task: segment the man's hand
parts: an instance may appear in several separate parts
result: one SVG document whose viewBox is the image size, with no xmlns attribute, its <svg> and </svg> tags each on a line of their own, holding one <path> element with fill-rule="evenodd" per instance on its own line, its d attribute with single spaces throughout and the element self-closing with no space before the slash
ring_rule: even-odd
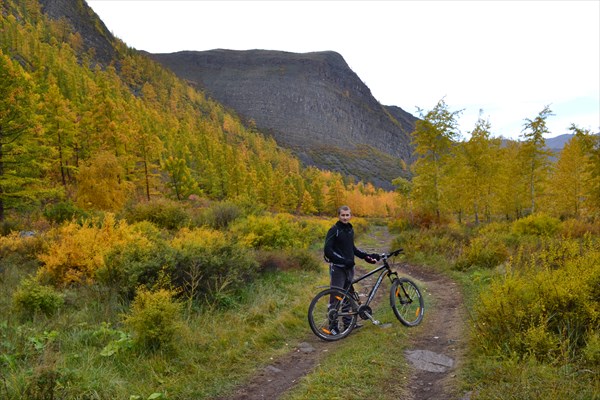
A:
<svg viewBox="0 0 600 400">
<path fill-rule="evenodd" d="M 376 259 L 370 255 L 368 255 L 365 257 L 365 261 L 371 264 L 375 264 L 377 261 L 377 259 Z"/>
</svg>

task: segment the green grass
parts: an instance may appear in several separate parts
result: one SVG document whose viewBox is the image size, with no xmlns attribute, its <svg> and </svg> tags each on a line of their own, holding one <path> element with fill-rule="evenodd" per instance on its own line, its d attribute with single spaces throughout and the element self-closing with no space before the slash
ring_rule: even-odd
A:
<svg viewBox="0 0 600 400">
<path fill-rule="evenodd" d="M 65 303 L 58 313 L 48 317 L 39 314 L 23 318 L 11 311 L 12 296 L 22 278 L 36 271 L 36 261 L 14 254 L 2 260 L 0 276 L 0 303 L 3 311 L 0 315 L 0 398 L 9 400 L 25 398 L 112 399 L 147 398 L 152 395 L 173 399 L 204 399 L 226 395 L 276 358 L 289 352 L 311 333 L 306 322 L 307 307 L 320 285 L 328 285 L 328 273 L 325 265 L 318 271 L 291 271 L 263 274 L 229 302 L 227 310 L 214 307 L 201 310 L 186 310 L 184 327 L 176 338 L 174 349 L 145 352 L 134 348 L 121 323 L 121 315 L 128 311 L 129 305 L 120 301 L 117 295 L 100 286 L 87 286 L 65 290 Z M 381 288 L 384 298 L 375 309 L 376 319 L 393 324 L 390 328 L 379 328 L 365 321 L 365 326 L 342 341 L 327 345 L 327 356 L 285 396 L 284 400 L 352 398 L 385 399 L 406 397 L 409 372 L 404 356 L 410 337 L 421 332 L 423 327 L 407 329 L 398 322 L 390 309 L 388 297 L 389 286 L 387 282 Z M 472 399 L 600 399 L 600 381 L 597 368 L 576 362 L 542 362 L 532 357 L 524 358 L 476 347 L 473 339 L 460 376 L 463 391 L 472 391 Z M 430 240 L 422 235 L 411 236 L 420 243 L 407 256 L 412 264 L 416 261 L 432 266 L 461 284 L 467 310 L 473 310 L 495 279 L 504 273 L 504 265 L 493 269 L 470 268 L 464 271 L 453 270 L 451 256 L 457 248 L 446 231 L 443 237 Z M 359 237 L 359 247 L 375 251 L 388 250 L 384 228 L 379 227 Z M 416 282 L 424 291 L 427 314 L 436 306 L 422 282 Z M 405 240 L 400 246 L 411 250 L 411 244 Z M 441 252 L 439 245 L 444 245 L 449 254 Z"/>
<path fill-rule="evenodd" d="M 282 398 L 286 400 L 317 399 L 385 399 L 406 397 L 406 384 L 410 375 L 403 352 L 407 347 L 409 331 L 398 322 L 388 304 L 385 300 L 375 311 L 377 318 L 384 322 L 391 322 L 391 327 L 379 327 L 363 320 L 364 326 L 344 339 L 329 346 L 328 354 L 312 372 L 303 378 L 297 386 Z"/>
<path fill-rule="evenodd" d="M 176 340 L 175 349 L 151 352 L 137 350 L 118 340 L 123 334 L 119 314 L 126 311 L 126 307 L 97 288 L 84 288 L 69 291 L 67 304 L 57 315 L 46 317 L 38 315 L 29 321 L 21 321 L 13 313 L 3 313 L 0 322 L 0 344 L 2 352 L 0 359 L 0 399 L 40 398 L 125 399 L 135 396 L 145 399 L 154 393 L 161 393 L 170 399 L 202 399 L 223 394 L 250 376 L 254 370 L 267 364 L 272 358 L 290 351 L 297 342 L 304 339 L 309 332 L 306 322 L 306 308 L 315 292 L 315 282 L 327 283 L 326 270 L 316 272 L 294 271 L 269 273 L 245 288 L 234 307 L 227 310 L 207 310 L 190 315 Z M 0 284 L 2 291 L 2 303 L 8 305 L 13 290 L 5 285 L 18 280 L 11 272 Z M 117 351 L 111 355 L 103 355 L 106 345 L 117 346 Z"/>
</svg>

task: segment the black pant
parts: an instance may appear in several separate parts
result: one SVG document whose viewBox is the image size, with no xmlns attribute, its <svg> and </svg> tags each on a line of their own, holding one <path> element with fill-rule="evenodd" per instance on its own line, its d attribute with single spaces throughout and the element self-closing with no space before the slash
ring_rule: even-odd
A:
<svg viewBox="0 0 600 400">
<path fill-rule="evenodd" d="M 330 263 L 330 286 L 344 289 L 345 290 L 349 288 L 351 293 L 355 290 L 351 286 L 354 274 L 354 267 L 340 267 Z M 339 301 L 332 294 L 330 297 L 329 307 L 338 307 Z M 342 304 L 342 311 L 347 312 L 351 310 L 348 303 L 345 304 Z M 343 322 L 345 326 L 349 325 L 351 321 L 351 317 L 344 317 Z M 332 325 L 337 325 L 338 322 L 330 321 L 330 328 L 338 328 Z"/>
<path fill-rule="evenodd" d="M 336 287 L 344 289 L 348 289 L 353 280 L 354 272 L 354 267 L 341 267 L 330 263 L 330 283 L 331 287 Z"/>
</svg>

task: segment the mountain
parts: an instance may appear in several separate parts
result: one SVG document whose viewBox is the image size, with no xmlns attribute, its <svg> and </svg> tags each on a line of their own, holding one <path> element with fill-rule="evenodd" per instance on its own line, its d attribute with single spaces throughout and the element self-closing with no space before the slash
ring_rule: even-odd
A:
<svg viewBox="0 0 600 400">
<path fill-rule="evenodd" d="M 408 164 L 412 159 L 410 136 L 417 118 L 398 107 L 381 105 L 373 96 L 369 89 L 349 67 L 341 55 L 333 51 L 302 53 L 262 50 L 239 51 L 218 49 L 209 51 L 187 51 L 164 54 L 147 54 L 153 59 L 170 69 L 177 75 L 204 91 L 217 101 L 232 109 L 260 130 L 273 136 L 279 145 L 290 149 L 305 164 L 341 172 L 389 189 L 393 178 L 407 174 L 403 167 L 403 160 Z"/>
<path fill-rule="evenodd" d="M 574 135 L 572 134 L 564 134 L 551 138 L 547 138 L 545 139 L 546 147 L 554 151 L 559 152 L 562 150 L 566 143 L 568 143 Z"/>
<path fill-rule="evenodd" d="M 42 10 L 49 18 L 56 20 L 64 19 L 72 26 L 73 30 L 79 33 L 82 39 L 85 51 L 90 52 L 93 60 L 101 65 L 105 66 L 116 60 L 117 53 L 115 49 L 116 41 L 114 37 L 101 20 L 95 13 L 84 1 L 44 0 L 38 0 Z"/>
<path fill-rule="evenodd" d="M 398 107 L 381 105 L 373 96 L 369 89 L 349 67 L 341 55 L 332 51 L 300 54 L 276 51 L 258 50 L 246 51 L 214 50 L 205 52 L 184 52 L 168 54 L 152 54 L 140 52 L 163 65 L 242 117 L 246 123 L 273 137 L 280 146 L 290 149 L 304 164 L 335 171 L 389 189 L 394 178 L 408 175 L 404 166 L 412 161 L 410 136 L 417 118 Z M 119 44 L 96 14 L 81 0 L 40 0 L 42 11 L 54 20 L 64 19 L 81 35 L 84 50 L 88 52 L 92 61 L 104 67 L 112 64 L 119 70 L 124 51 L 129 51 Z"/>
</svg>

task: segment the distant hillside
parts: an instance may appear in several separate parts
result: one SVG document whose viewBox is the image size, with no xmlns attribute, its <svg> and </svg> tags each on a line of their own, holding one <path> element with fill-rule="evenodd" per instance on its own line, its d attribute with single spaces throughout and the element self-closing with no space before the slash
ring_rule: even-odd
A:
<svg viewBox="0 0 600 400">
<path fill-rule="evenodd" d="M 410 136 L 417 118 L 397 107 L 384 107 L 374 98 L 369 89 L 349 67 L 341 55 L 332 51 L 299 54 L 279 51 L 253 50 L 247 51 L 214 50 L 201 52 L 186 51 L 168 54 L 150 54 L 149 56 L 170 69 L 179 76 L 204 90 L 216 100 L 234 110 L 247 121 L 253 121 L 258 129 L 272 135 L 279 144 L 290 149 L 306 164 L 334 170 L 390 189 L 391 180 L 407 173 L 402 169 L 401 160 L 410 163 L 412 155 Z"/>
<path fill-rule="evenodd" d="M 549 138 L 545 139 L 546 145 L 548 148 L 554 151 L 561 151 L 565 145 L 565 144 L 569 142 L 574 135 L 572 134 L 564 134 L 551 138 Z"/>
</svg>

